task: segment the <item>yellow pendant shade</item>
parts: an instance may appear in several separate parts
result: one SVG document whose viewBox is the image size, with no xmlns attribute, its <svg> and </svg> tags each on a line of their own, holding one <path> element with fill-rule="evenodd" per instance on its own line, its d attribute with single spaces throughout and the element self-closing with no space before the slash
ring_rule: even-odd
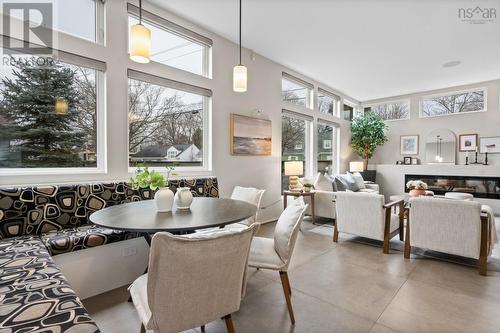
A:
<svg viewBox="0 0 500 333">
<path fill-rule="evenodd" d="M 66 115 L 68 112 L 69 107 L 67 101 L 63 99 L 57 99 L 55 103 L 55 113 L 58 115 Z"/>
<path fill-rule="evenodd" d="M 131 26 L 129 44 L 130 42 L 130 59 L 136 62 L 141 63 L 150 63 L 151 39 L 151 32 L 148 28 L 141 24 L 136 24 Z"/>
<path fill-rule="evenodd" d="M 247 90 L 247 68 L 242 65 L 238 65 L 233 67 L 233 90 L 236 92 L 246 92 Z"/>
</svg>

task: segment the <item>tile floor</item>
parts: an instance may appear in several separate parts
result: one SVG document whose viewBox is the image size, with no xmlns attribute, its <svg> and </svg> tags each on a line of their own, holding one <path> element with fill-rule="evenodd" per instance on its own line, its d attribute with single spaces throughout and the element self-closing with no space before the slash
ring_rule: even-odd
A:
<svg viewBox="0 0 500 333">
<path fill-rule="evenodd" d="M 384 256 L 380 246 L 363 239 L 352 238 L 341 234 L 338 245 L 332 242 L 332 227 L 326 224 L 319 227 L 305 221 L 296 246 L 289 273 L 293 292 L 292 300 L 297 322 L 294 328 L 290 323 L 282 290 L 277 272 L 250 270 L 247 295 L 242 303 L 240 311 L 233 316 L 236 333 L 277 332 L 289 333 L 336 332 L 500 332 L 500 244 L 490 260 L 488 277 L 478 275 L 473 262 L 431 254 L 420 252 L 412 255 L 411 260 L 404 260 L 402 252 L 402 243 L 395 239 L 391 243 L 392 252 Z M 104 333 L 139 333 L 140 323 L 132 304 L 127 302 L 128 294 L 125 287 L 85 300 L 86 307 Z M 216 321 L 206 326 L 206 333 L 226 333 L 223 321 Z M 272 237 L 274 224 L 266 224 L 259 230 L 260 236 Z M 188 332 L 200 332 L 196 329 Z"/>
</svg>

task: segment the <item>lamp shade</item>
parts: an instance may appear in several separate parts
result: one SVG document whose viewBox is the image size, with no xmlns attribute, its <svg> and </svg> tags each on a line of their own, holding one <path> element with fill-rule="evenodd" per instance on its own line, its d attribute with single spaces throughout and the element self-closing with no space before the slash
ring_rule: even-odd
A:
<svg viewBox="0 0 500 333">
<path fill-rule="evenodd" d="M 151 36 L 151 32 L 148 28 L 141 24 L 136 24 L 131 26 L 129 43 L 130 45 L 130 59 L 136 62 L 141 63 L 150 63 Z"/>
<path fill-rule="evenodd" d="M 68 102 L 64 99 L 57 98 L 55 102 L 55 113 L 58 115 L 65 115 L 68 113 L 69 105 L 68 107 Z"/>
<path fill-rule="evenodd" d="M 353 161 L 349 163 L 349 168 L 350 172 L 363 172 L 364 170 L 364 162 L 360 161 Z"/>
<path fill-rule="evenodd" d="M 236 92 L 246 92 L 247 90 L 247 68 L 242 65 L 238 65 L 233 67 L 233 90 Z"/>
<path fill-rule="evenodd" d="M 285 176 L 299 176 L 303 175 L 304 172 L 303 163 L 302 161 L 289 161 L 285 162 Z"/>
</svg>

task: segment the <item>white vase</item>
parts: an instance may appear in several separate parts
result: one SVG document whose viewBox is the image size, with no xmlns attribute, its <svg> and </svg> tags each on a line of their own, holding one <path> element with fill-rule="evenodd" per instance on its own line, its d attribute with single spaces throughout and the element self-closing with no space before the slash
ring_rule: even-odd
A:
<svg viewBox="0 0 500 333">
<path fill-rule="evenodd" d="M 182 188 L 177 188 L 177 190 L 175 196 L 175 202 L 177 209 L 189 209 L 191 204 L 193 200 L 193 196 L 189 187 L 180 187 Z"/>
<path fill-rule="evenodd" d="M 158 212 L 169 212 L 173 209 L 172 208 L 174 200 L 174 193 L 168 188 L 159 188 L 155 194 L 154 199 L 157 209 Z"/>
</svg>

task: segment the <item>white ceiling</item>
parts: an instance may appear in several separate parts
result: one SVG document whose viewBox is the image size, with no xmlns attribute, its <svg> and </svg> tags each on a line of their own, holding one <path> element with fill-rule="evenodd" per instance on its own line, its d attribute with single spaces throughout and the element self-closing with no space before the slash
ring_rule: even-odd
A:
<svg viewBox="0 0 500 333">
<path fill-rule="evenodd" d="M 500 0 L 466 1 L 434 0 L 243 0 L 243 45 L 262 55 L 323 83 L 361 101 L 441 88 L 495 79 L 500 79 Z M 156 4 L 207 29 L 236 42 L 238 37 L 238 0 L 151 0 Z M 497 18 L 490 23 L 482 24 L 471 24 L 463 22 L 458 18 L 458 8 L 474 6 L 497 8 Z M 458 67 L 443 68 L 442 64 L 457 60 L 462 62 Z"/>
</svg>

